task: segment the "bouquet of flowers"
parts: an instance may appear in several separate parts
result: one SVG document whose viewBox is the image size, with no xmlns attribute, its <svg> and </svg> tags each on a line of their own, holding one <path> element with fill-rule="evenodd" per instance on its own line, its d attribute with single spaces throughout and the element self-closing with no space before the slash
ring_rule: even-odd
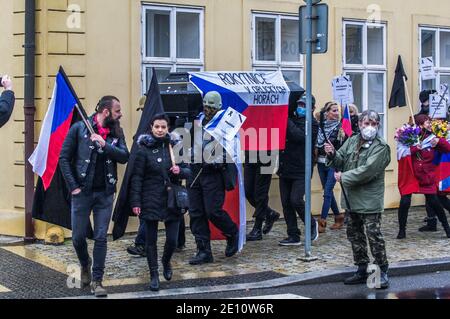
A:
<svg viewBox="0 0 450 319">
<path fill-rule="evenodd" d="M 434 135 L 440 138 L 446 138 L 448 133 L 448 122 L 443 120 L 433 120 L 432 123 L 432 131 Z"/>
<path fill-rule="evenodd" d="M 416 126 L 412 126 L 408 124 L 404 124 L 404 125 L 396 130 L 395 137 L 394 137 L 397 142 L 402 144 L 408 147 L 415 145 L 419 143 L 419 138 L 421 131 L 420 127 Z"/>
</svg>

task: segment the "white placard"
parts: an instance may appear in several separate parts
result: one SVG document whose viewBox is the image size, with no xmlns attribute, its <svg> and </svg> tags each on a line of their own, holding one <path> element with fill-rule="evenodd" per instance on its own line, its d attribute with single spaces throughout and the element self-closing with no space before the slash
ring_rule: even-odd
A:
<svg viewBox="0 0 450 319">
<path fill-rule="evenodd" d="M 354 99 L 352 82 L 348 76 L 338 76 L 333 79 L 332 83 L 333 95 L 333 99 L 337 102 L 341 104 L 343 106 L 354 103 Z"/>
<path fill-rule="evenodd" d="M 237 134 L 247 118 L 243 115 L 237 111 L 230 107 L 224 112 L 223 116 L 214 128 L 211 133 L 215 138 L 222 138 L 231 141 Z"/>
<path fill-rule="evenodd" d="M 436 78 L 436 74 L 432 57 L 427 57 L 425 58 L 421 58 L 420 66 L 421 76 L 422 80 L 431 80 Z"/>
<path fill-rule="evenodd" d="M 439 92 L 442 97 L 443 95 L 447 104 L 448 107 L 450 103 L 450 90 L 449 85 L 444 83 L 440 85 L 440 90 Z"/>
<path fill-rule="evenodd" d="M 430 108 L 429 115 L 434 119 L 439 119 L 446 118 L 447 114 L 447 107 L 445 99 L 441 99 L 443 98 L 438 94 L 432 94 L 429 96 Z"/>
</svg>

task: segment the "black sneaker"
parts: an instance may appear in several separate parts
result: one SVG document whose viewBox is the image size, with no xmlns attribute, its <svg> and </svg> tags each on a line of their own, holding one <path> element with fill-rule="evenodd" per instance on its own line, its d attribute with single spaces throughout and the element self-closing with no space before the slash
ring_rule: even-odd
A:
<svg viewBox="0 0 450 319">
<path fill-rule="evenodd" d="M 289 237 L 285 239 L 280 241 L 279 244 L 281 246 L 297 246 L 301 245 L 301 243 L 300 239 L 296 239 L 292 237 Z"/>
<path fill-rule="evenodd" d="M 267 216 L 265 220 L 265 224 L 262 231 L 264 235 L 265 234 L 268 234 L 271 230 L 275 222 L 280 218 L 280 214 L 277 212 L 272 210 Z"/>
<path fill-rule="evenodd" d="M 130 255 L 137 256 L 146 257 L 145 245 L 138 245 L 134 244 L 128 247 L 127 246 L 127 251 Z"/>
<path fill-rule="evenodd" d="M 225 251 L 225 256 L 227 257 L 231 257 L 235 255 L 238 252 L 239 248 L 239 234 L 237 231 L 237 233 L 231 236 L 226 236 L 227 245 Z"/>
</svg>

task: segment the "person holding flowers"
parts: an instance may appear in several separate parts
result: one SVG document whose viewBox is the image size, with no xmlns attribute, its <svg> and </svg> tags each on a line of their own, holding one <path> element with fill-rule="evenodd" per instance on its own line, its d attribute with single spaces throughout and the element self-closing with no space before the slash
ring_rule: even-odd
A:
<svg viewBox="0 0 450 319">
<path fill-rule="evenodd" d="M 432 133 L 432 125 L 430 117 L 424 114 L 415 115 L 415 122 L 421 129 L 419 137 L 419 143 L 410 147 L 413 171 L 419 185 L 419 189 L 418 193 L 424 194 L 426 198 L 426 202 L 435 212 L 445 231 L 447 237 L 450 238 L 450 228 L 444 211 L 438 199 L 437 194 L 438 189 L 437 184 L 436 172 L 437 166 L 434 162 L 436 152 L 445 153 L 450 152 L 450 143 L 443 137 L 440 138 Z"/>
</svg>

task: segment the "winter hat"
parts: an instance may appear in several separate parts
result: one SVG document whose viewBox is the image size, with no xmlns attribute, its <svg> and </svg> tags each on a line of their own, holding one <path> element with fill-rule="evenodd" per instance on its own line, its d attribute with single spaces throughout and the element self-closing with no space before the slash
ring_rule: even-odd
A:
<svg viewBox="0 0 450 319">
<path fill-rule="evenodd" d="M 435 90 L 424 90 L 420 93 L 419 98 L 419 99 L 422 104 L 429 100 L 429 95 L 437 93 L 437 91 Z"/>
</svg>

